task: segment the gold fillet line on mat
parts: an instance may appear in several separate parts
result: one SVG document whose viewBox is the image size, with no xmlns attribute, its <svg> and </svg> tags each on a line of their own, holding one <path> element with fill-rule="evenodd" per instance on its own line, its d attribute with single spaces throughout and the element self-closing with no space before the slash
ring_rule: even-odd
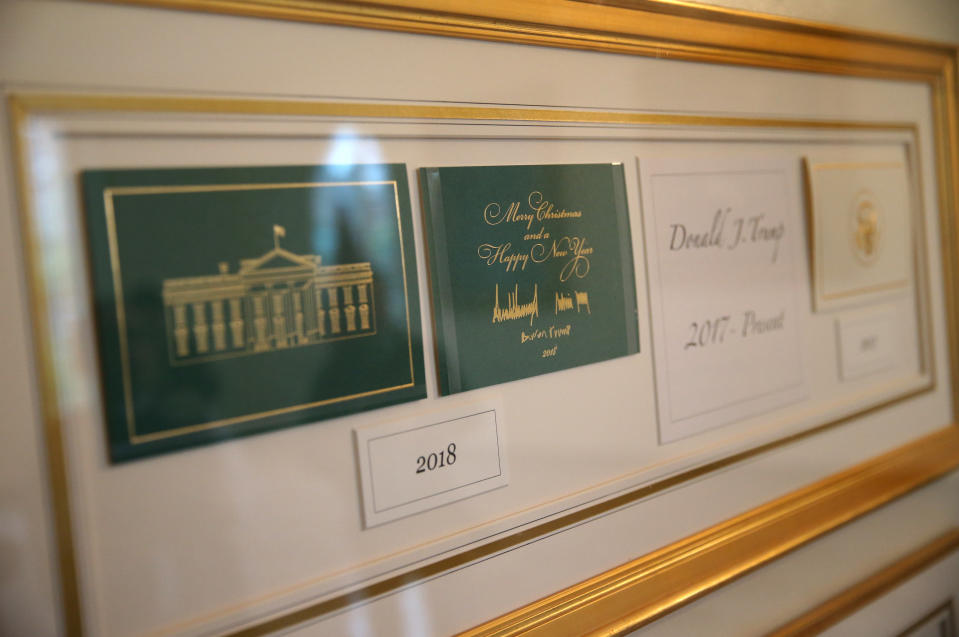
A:
<svg viewBox="0 0 959 637">
<path fill-rule="evenodd" d="M 807 612 L 770 633 L 767 637 L 803 637 L 815 635 L 840 622 L 882 595 L 897 587 L 909 578 L 931 566 L 959 549 L 959 528 L 954 528 L 939 537 L 845 590 L 829 600 Z M 943 609 L 947 605 L 940 605 L 929 617 Z"/>
<path fill-rule="evenodd" d="M 723 116 L 531 108 L 339 102 L 326 102 L 229 98 L 182 97 L 147 95 L 20 93 L 12 97 L 29 113 L 80 111 L 98 111 L 212 114 L 314 116 L 395 119 L 417 119 L 615 124 L 637 126 L 696 126 L 807 129 L 884 130 L 916 132 L 916 124 L 903 122 L 861 121 L 792 118 Z"/>
<path fill-rule="evenodd" d="M 908 78 L 928 84 L 932 90 L 936 169 L 945 267 L 946 297 L 949 328 L 959 328 L 955 295 L 956 242 L 959 236 L 953 216 L 959 191 L 959 135 L 956 128 L 955 48 L 905 39 L 823 27 L 809 28 L 795 21 L 753 16 L 765 26 L 757 30 L 782 41 L 783 50 L 741 51 L 732 43 L 742 39 L 725 24 L 708 24 L 718 13 L 691 7 L 696 22 L 718 30 L 718 34 L 689 28 L 681 19 L 671 15 L 666 18 L 685 30 L 670 43 L 637 41 L 637 37 L 594 36 L 568 25 L 537 26 L 536 16 L 526 24 L 508 25 L 502 34 L 490 33 L 503 25 L 502 19 L 429 17 L 436 24 L 423 28 L 422 32 L 644 55 L 890 79 Z M 52 358 L 41 343 L 35 344 L 48 449 L 48 468 L 52 487 L 62 575 L 61 582 L 68 633 L 82 634 L 79 593 L 72 546 L 65 460 L 56 397 L 51 391 Z M 146 4 L 362 26 L 421 31 L 406 24 L 398 26 L 404 18 L 363 15 L 364 9 L 346 8 L 342 4 L 291 2 L 223 2 L 216 0 L 142 0 Z M 21 224 L 28 264 L 35 341 L 42 340 L 45 303 L 41 296 L 43 276 L 33 262 L 37 248 L 29 220 Z M 22 213 L 26 218 L 29 202 L 25 141 L 18 134 L 30 104 L 10 99 Z M 624 123 L 658 125 L 791 126 L 782 122 L 765 124 L 745 118 L 713 118 L 713 122 L 693 121 L 697 116 L 676 116 L 671 120 L 654 116 L 635 117 Z M 629 9 L 616 14 L 619 23 L 656 31 L 661 25 L 653 12 Z M 958 406 L 959 359 L 955 346 L 950 342 L 953 403 Z M 810 121 L 804 127 L 882 129 L 883 124 L 867 123 L 860 125 Z M 801 46 L 780 35 L 798 29 L 810 37 Z M 605 25 L 612 23 L 600 13 L 614 11 L 591 6 L 589 11 Z M 819 30 L 845 43 L 840 48 L 828 38 L 814 37 Z M 736 23 L 746 21 L 733 15 L 726 21 Z M 667 3 L 643 3 L 648 6 L 667 7 Z M 497 10 L 505 11 L 509 4 L 497 3 Z M 594 121 L 587 117 L 567 121 Z M 395 110 L 383 117 L 398 117 Z"/>
</svg>

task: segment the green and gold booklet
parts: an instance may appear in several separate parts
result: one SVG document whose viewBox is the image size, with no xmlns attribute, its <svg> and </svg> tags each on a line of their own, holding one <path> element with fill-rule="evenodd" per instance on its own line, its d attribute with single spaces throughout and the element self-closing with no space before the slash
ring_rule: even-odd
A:
<svg viewBox="0 0 959 637">
<path fill-rule="evenodd" d="M 622 164 L 586 164 L 420 168 L 419 175 L 427 232 L 440 391 L 449 394 L 588 364 L 638 352 L 638 324 L 631 239 Z"/>
<path fill-rule="evenodd" d="M 111 459 L 120 461 L 426 397 L 414 244 L 405 165 L 400 164 L 108 170 L 89 170 L 82 174 L 102 381 Z"/>
</svg>

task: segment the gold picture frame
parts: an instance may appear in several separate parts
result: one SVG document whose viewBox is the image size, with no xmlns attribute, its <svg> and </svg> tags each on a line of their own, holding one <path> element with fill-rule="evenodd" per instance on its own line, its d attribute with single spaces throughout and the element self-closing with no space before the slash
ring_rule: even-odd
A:
<svg viewBox="0 0 959 637">
<path fill-rule="evenodd" d="M 710 9 L 683 2 L 624 0 L 620 6 L 571 1 L 556 3 L 554 11 L 542 12 L 534 0 L 489 2 L 480 5 L 462 0 L 396 0 L 380 5 L 340 2 L 282 0 L 115 0 L 120 3 L 580 49 L 840 75 L 921 82 L 931 88 L 944 279 L 949 332 L 959 335 L 959 208 L 959 111 L 956 81 L 959 51 L 954 47 L 727 10 Z M 468 631 L 469 635 L 562 634 L 569 631 L 620 634 L 651 622 L 831 530 L 959 467 L 959 426 L 944 422 L 941 430 L 778 499 Z M 9 99 L 15 151 L 20 158 L 19 188 L 22 209 L 30 209 L 25 143 L 20 134 L 27 119 L 37 113 L 62 110 L 107 110 L 350 116 L 426 117 L 456 119 L 523 119 L 566 122 L 613 121 L 635 124 L 763 125 L 761 120 L 683 115 L 611 115 L 593 112 L 518 109 L 299 102 L 274 100 L 207 100 L 195 98 L 24 94 Z M 234 631 L 233 635 L 262 635 L 320 617 L 488 554 L 552 532 L 813 433 L 816 429 L 750 450 L 535 527 L 521 536 L 509 537 L 334 598 Z M 68 492 L 68 479 L 56 396 L 57 380 L 48 343 L 35 338 L 59 553 L 61 592 L 68 633 L 80 636 L 83 624 Z M 44 287 L 30 214 L 22 215 L 36 335 L 42 333 Z M 905 127 L 909 124 L 769 120 L 769 127 Z M 953 337 L 948 351 L 953 411 L 959 409 L 959 348 Z"/>
</svg>

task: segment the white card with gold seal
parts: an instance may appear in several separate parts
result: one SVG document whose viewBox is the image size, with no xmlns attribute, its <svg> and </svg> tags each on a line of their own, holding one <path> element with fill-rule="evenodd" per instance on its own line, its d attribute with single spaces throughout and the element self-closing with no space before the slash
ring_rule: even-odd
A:
<svg viewBox="0 0 959 637">
<path fill-rule="evenodd" d="M 805 158 L 814 304 L 816 311 L 832 310 L 853 305 L 863 305 L 906 293 L 913 283 L 913 204 L 910 190 L 908 165 L 903 149 L 876 148 L 873 152 L 859 150 Z"/>
</svg>

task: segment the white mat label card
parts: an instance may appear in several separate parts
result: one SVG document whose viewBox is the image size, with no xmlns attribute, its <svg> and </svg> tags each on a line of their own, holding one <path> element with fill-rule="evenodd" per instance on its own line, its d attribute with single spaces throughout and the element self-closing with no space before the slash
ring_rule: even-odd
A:
<svg viewBox="0 0 959 637">
<path fill-rule="evenodd" d="M 852 315 L 841 315 L 837 321 L 837 329 L 840 358 L 840 377 L 845 381 L 856 379 L 894 367 L 897 362 L 899 347 L 897 332 L 898 323 L 895 308 L 882 306 L 866 312 L 862 312 Z"/>
<path fill-rule="evenodd" d="M 482 493 L 506 485 L 507 477 L 501 454 L 501 410 L 490 404 L 421 418 L 406 419 L 354 430 L 363 495 L 365 527 L 374 526 Z"/>
<path fill-rule="evenodd" d="M 806 397 L 799 327 L 799 301 L 808 298 L 808 288 L 797 275 L 800 270 L 797 260 L 802 239 L 797 187 L 798 164 L 784 161 L 663 160 L 640 160 L 642 204 L 646 242 L 660 437 L 664 443 L 780 407 Z"/>
</svg>

